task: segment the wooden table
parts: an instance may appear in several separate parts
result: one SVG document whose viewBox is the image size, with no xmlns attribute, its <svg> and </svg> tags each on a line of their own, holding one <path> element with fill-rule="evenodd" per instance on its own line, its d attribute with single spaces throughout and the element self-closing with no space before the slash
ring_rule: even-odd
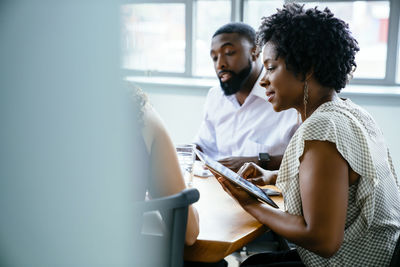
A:
<svg viewBox="0 0 400 267">
<path fill-rule="evenodd" d="M 239 204 L 224 191 L 218 181 L 213 177 L 203 178 L 195 177 L 193 183 L 200 193 L 200 200 L 194 204 L 199 213 L 200 223 L 200 232 L 197 240 L 194 245 L 185 247 L 184 259 L 189 261 L 212 262 L 216 262 L 239 249 L 269 229 L 261 224 L 241 208 Z M 280 195 L 279 197 L 271 197 L 278 205 L 283 210 L 283 199 Z"/>
</svg>

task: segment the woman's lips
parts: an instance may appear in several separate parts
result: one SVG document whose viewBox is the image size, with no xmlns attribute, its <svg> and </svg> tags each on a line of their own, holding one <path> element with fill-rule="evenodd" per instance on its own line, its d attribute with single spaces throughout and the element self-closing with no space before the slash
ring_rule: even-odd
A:
<svg viewBox="0 0 400 267">
<path fill-rule="evenodd" d="M 275 93 L 272 91 L 267 91 L 266 94 L 267 97 L 269 102 L 271 102 L 273 100 Z"/>
</svg>

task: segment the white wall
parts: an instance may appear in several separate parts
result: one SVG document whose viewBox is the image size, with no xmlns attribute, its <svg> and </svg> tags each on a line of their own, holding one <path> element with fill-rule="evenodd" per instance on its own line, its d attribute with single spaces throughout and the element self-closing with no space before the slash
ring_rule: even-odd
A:
<svg viewBox="0 0 400 267">
<path fill-rule="evenodd" d="M 158 84 L 150 84 L 140 83 L 140 85 L 147 94 L 154 107 L 160 114 L 172 138 L 175 143 L 191 142 L 197 131 L 200 124 L 206 95 L 208 91 L 207 87 L 202 87 L 175 86 Z M 367 94 L 346 93 L 346 88 L 341 95 L 350 99 L 355 103 L 366 109 L 375 119 L 382 129 L 392 156 L 393 161 L 398 177 L 400 174 L 400 125 L 399 121 L 400 111 L 400 95 L 391 94 L 387 96 Z"/>
<path fill-rule="evenodd" d="M 202 118 L 203 108 L 205 101 L 207 90 L 196 89 L 192 90 L 179 89 L 173 90 L 165 88 L 162 90 L 146 90 L 146 91 L 153 106 L 158 112 L 162 118 L 175 144 L 176 143 L 184 143 L 191 142 L 193 138 L 196 134 Z"/>
</svg>

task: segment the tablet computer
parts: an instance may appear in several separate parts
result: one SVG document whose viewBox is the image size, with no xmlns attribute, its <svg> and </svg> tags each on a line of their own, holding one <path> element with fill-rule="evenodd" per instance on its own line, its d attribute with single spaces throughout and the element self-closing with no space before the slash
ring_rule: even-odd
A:
<svg viewBox="0 0 400 267">
<path fill-rule="evenodd" d="M 226 167 L 220 163 L 212 159 L 204 154 L 195 148 L 195 152 L 200 160 L 208 167 L 223 177 L 236 184 L 261 201 L 270 205 L 275 208 L 279 208 L 277 204 L 260 188 L 252 183 L 248 181 L 230 169 Z"/>
</svg>

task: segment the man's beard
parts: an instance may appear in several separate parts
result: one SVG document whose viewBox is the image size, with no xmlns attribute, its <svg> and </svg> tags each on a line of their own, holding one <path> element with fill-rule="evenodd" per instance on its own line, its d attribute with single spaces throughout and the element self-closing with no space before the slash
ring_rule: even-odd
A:
<svg viewBox="0 0 400 267">
<path fill-rule="evenodd" d="M 224 71 L 231 74 L 231 78 L 227 81 L 223 83 L 220 79 L 220 84 L 223 91 L 226 96 L 232 95 L 240 91 L 240 90 L 242 86 L 247 80 L 250 74 L 252 69 L 252 65 L 250 59 L 249 61 L 249 65 L 237 74 L 235 72 L 229 71 Z"/>
</svg>

